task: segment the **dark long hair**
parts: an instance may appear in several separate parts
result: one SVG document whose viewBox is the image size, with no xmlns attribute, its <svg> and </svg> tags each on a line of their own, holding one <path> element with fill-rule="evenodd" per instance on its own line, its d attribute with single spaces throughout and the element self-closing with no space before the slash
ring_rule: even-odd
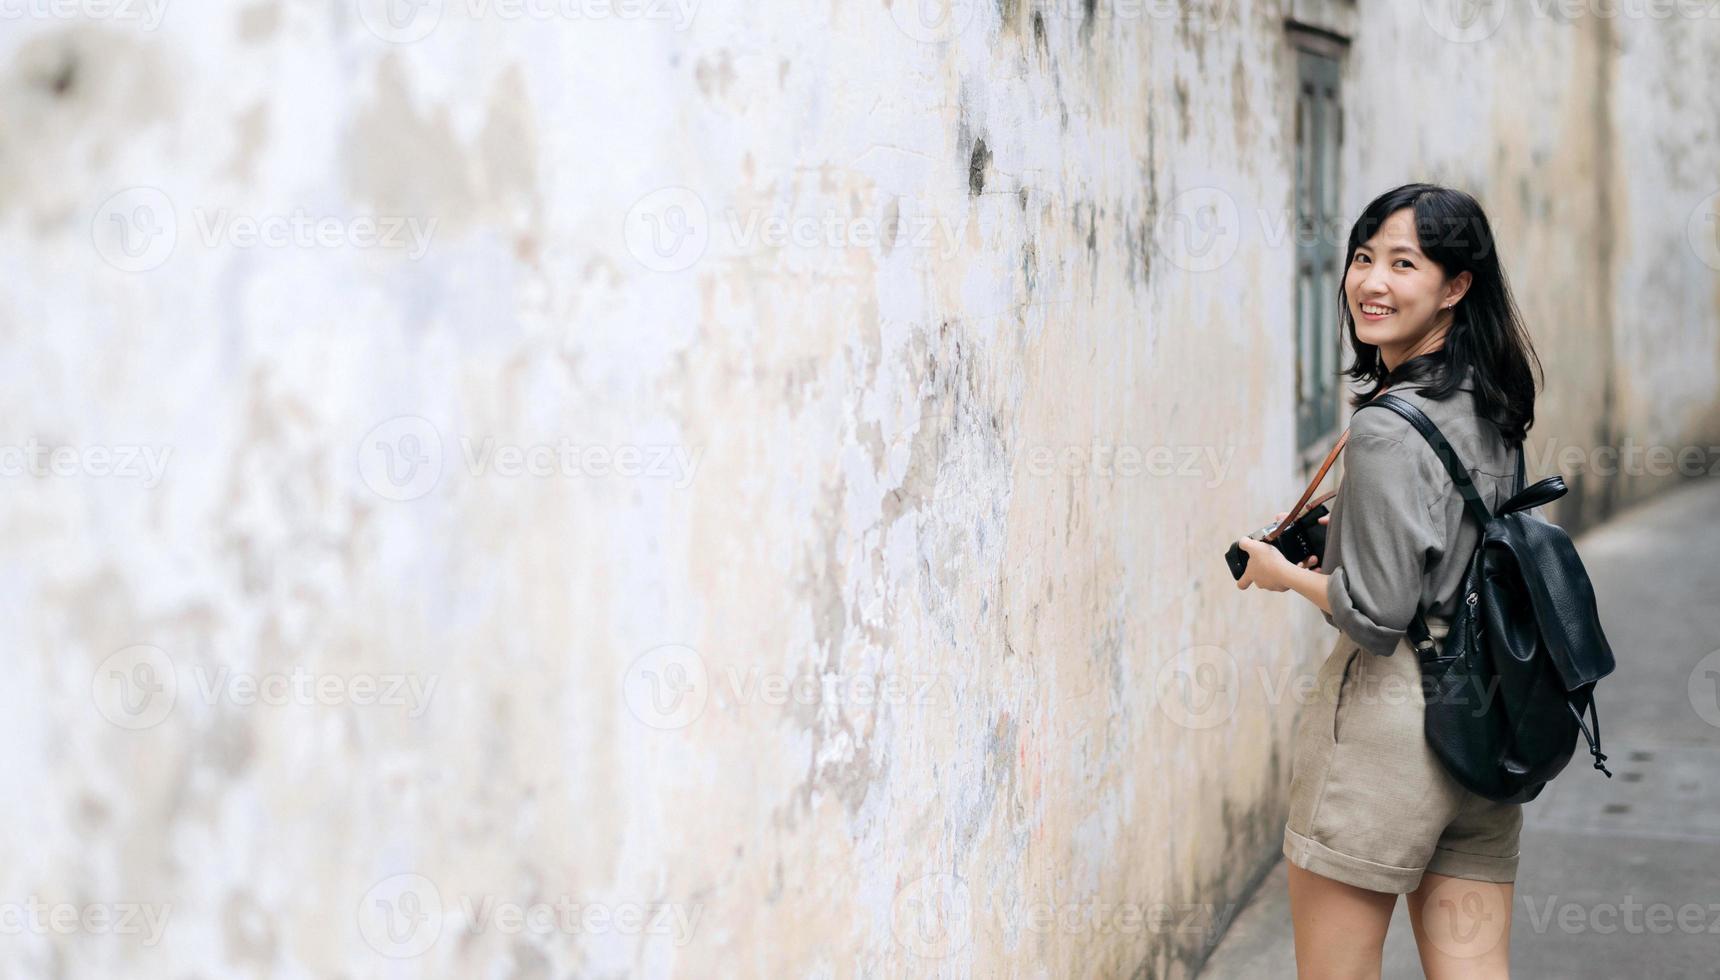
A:
<svg viewBox="0 0 1720 980">
<path fill-rule="evenodd" d="M 1474 368 L 1477 413 L 1493 422 L 1509 444 L 1520 445 L 1533 424 L 1536 381 L 1530 365 L 1538 372 L 1541 366 L 1507 282 L 1488 219 L 1479 203 L 1468 193 L 1427 183 L 1411 183 L 1386 191 L 1367 206 L 1350 231 L 1341 277 L 1346 275 L 1358 248 L 1374 235 L 1393 212 L 1412 207 L 1419 248 L 1450 278 L 1468 270 L 1474 278 L 1462 299 L 1453 308 L 1454 320 L 1441 350 L 1411 358 L 1387 373 L 1379 361 L 1378 346 L 1360 342 L 1341 279 L 1339 302 L 1341 321 L 1354 355 L 1353 365 L 1343 375 L 1370 386 L 1351 400 L 1356 407 L 1375 396 L 1383 385 L 1416 381 L 1428 397 L 1438 400 L 1451 396 L 1469 368 Z"/>
</svg>

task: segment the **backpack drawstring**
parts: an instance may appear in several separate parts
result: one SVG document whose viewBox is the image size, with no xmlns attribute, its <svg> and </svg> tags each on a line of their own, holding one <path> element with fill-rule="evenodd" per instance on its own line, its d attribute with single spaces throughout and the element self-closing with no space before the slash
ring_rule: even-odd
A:
<svg viewBox="0 0 1720 980">
<path fill-rule="evenodd" d="M 1613 775 L 1604 765 L 1606 755 L 1600 751 L 1599 742 L 1600 737 L 1598 715 L 1598 709 L 1591 694 L 1588 706 L 1590 715 L 1594 724 L 1594 730 L 1592 735 L 1583 721 L 1582 712 L 1577 709 L 1567 700 L 1567 706 L 1572 712 L 1589 745 L 1591 753 L 1594 758 L 1594 768 L 1601 771 L 1610 779 Z"/>
</svg>

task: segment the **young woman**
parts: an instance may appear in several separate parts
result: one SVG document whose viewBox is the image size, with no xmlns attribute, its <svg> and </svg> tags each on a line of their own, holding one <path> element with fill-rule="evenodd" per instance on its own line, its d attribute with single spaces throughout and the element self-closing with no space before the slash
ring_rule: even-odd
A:
<svg viewBox="0 0 1720 980">
<path fill-rule="evenodd" d="M 1284 839 L 1299 977 L 1327 979 L 1380 977 L 1384 937 L 1399 894 L 1406 895 L 1422 965 L 1429 980 L 1506 978 L 1513 883 L 1518 859 L 1521 805 L 1497 803 L 1460 788 L 1425 744 L 1420 666 L 1405 632 L 1418 605 L 1435 640 L 1443 639 L 1480 532 L 1436 454 L 1406 420 L 1384 408 L 1353 414 L 1337 496 L 1332 501 L 1325 555 L 1295 566 L 1271 545 L 1243 538 L 1250 562 L 1237 587 L 1297 592 L 1313 603 L 1340 632 L 1295 734 L 1289 814 Z M 1367 386 L 1351 403 L 1357 407 L 1387 389 L 1419 407 L 1446 434 L 1490 509 L 1511 496 L 1523 440 L 1533 421 L 1535 354 L 1505 279 L 1489 223 L 1476 199 L 1458 191 L 1419 182 L 1390 190 L 1369 204 L 1349 234 L 1340 314 L 1355 358 L 1346 376 Z"/>
</svg>

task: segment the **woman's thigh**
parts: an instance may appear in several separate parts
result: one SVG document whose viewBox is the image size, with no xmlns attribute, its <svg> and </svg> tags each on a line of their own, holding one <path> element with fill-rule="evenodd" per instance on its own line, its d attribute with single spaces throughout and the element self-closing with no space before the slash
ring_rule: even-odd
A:
<svg viewBox="0 0 1720 980">
<path fill-rule="evenodd" d="M 1406 897 L 1422 966 L 1428 980 L 1503 980 L 1509 976 L 1508 957 L 1514 883 L 1473 880 L 1427 872 L 1417 889 Z"/>
<path fill-rule="evenodd" d="M 1325 980 L 1376 980 L 1380 978 L 1383 944 L 1398 895 L 1369 890 L 1328 878 L 1286 861 L 1298 978 Z"/>
</svg>

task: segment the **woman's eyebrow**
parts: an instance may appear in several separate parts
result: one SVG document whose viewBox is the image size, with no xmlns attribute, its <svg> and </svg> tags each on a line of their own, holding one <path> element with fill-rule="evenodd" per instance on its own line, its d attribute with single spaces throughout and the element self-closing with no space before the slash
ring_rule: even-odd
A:
<svg viewBox="0 0 1720 980">
<path fill-rule="evenodd" d="M 1418 256 L 1421 254 L 1417 249 L 1404 245 L 1395 245 L 1386 250 L 1390 254 L 1400 253 Z M 1375 249 L 1365 244 L 1359 244 L 1357 247 L 1358 251 L 1365 250 L 1371 252 Z"/>
</svg>

